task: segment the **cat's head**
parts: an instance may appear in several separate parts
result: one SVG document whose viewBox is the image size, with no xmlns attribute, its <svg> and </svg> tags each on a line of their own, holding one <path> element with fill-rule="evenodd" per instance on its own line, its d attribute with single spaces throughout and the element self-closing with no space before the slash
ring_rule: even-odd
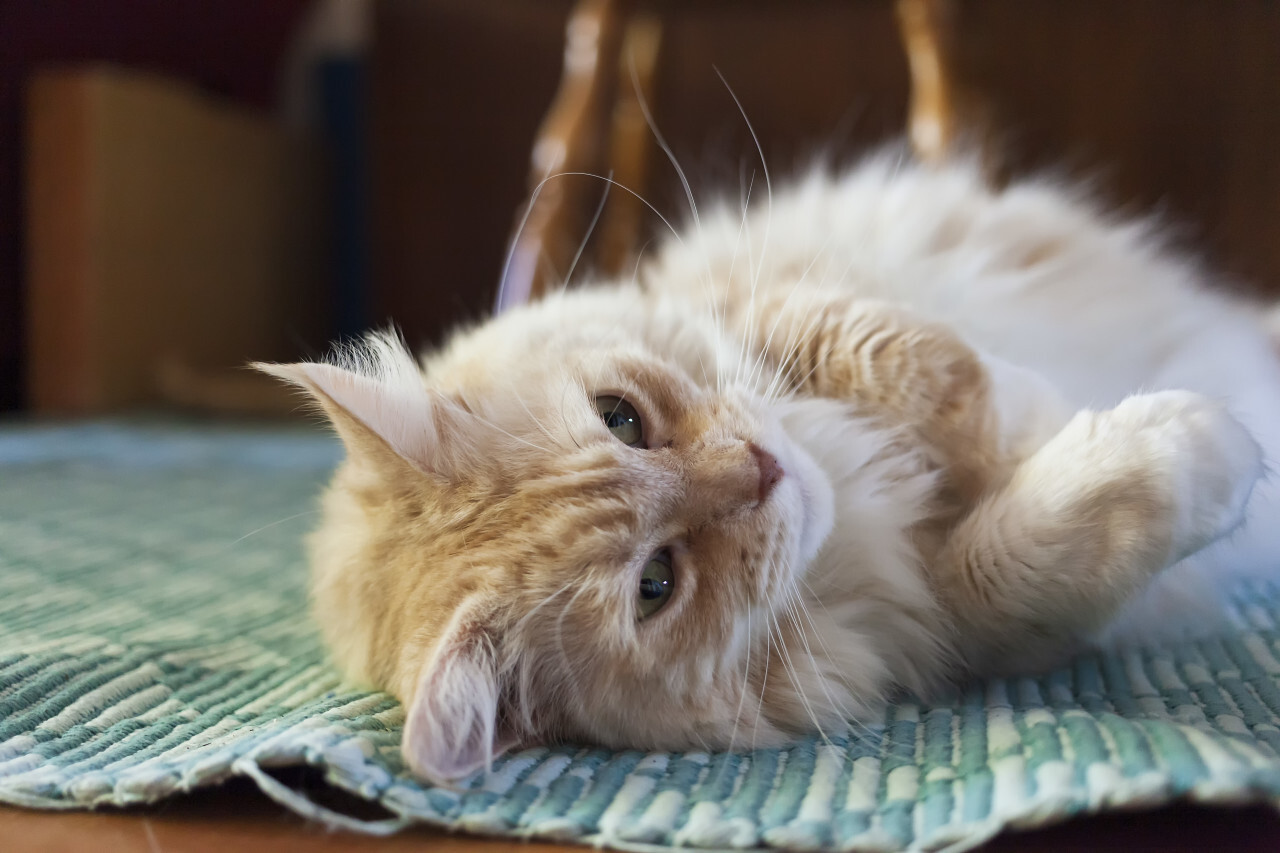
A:
<svg viewBox="0 0 1280 853">
<path fill-rule="evenodd" d="M 759 642 L 831 527 L 830 488 L 812 460 L 786 436 L 750 369 L 717 338 L 713 323 L 624 294 L 567 296 L 517 311 L 461 335 L 422 372 L 394 337 L 374 337 L 328 363 L 262 366 L 314 395 L 341 435 L 349 454 L 325 500 L 325 520 L 312 540 L 316 613 L 342 666 L 398 694 L 408 706 L 404 753 L 412 769 L 435 782 L 465 777 L 514 744 L 566 737 L 610 745 L 684 748 L 777 736 L 759 710 L 767 659 Z"/>
</svg>

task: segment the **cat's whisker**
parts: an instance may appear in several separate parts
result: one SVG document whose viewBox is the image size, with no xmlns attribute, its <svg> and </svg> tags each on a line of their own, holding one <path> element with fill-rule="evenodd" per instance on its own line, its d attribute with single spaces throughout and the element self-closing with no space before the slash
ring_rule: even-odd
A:
<svg viewBox="0 0 1280 853">
<path fill-rule="evenodd" d="M 569 612 L 573 610 L 580 596 L 590 588 L 587 584 L 579 584 L 577 589 L 566 605 L 561 611 L 555 623 L 555 639 L 557 651 L 563 666 L 562 674 L 569 680 L 572 694 L 580 693 L 577 672 L 564 644 L 564 621 Z"/>
<path fill-rule="evenodd" d="M 678 244 L 684 245 L 684 241 L 678 231 L 671 223 L 652 203 L 639 193 L 614 179 L 597 173 L 585 171 L 562 171 L 544 178 L 538 185 L 531 197 L 531 199 L 541 186 L 551 180 L 563 177 L 588 177 L 603 181 L 613 187 L 630 195 L 639 201 L 662 222 L 671 233 Z"/>
<path fill-rule="evenodd" d="M 751 622 L 752 609 L 749 605 L 745 610 L 747 646 L 743 672 L 742 685 L 740 689 L 738 705 L 736 710 L 728 748 L 731 752 L 735 745 L 750 678 L 751 654 L 754 643 Z"/>
<path fill-rule="evenodd" d="M 852 254 L 837 276 L 824 275 L 823 279 L 818 284 L 819 287 L 825 286 L 830 279 L 838 284 L 848 280 L 848 276 L 858 256 Z"/>
<path fill-rule="evenodd" d="M 561 423 L 565 432 L 578 450 L 583 450 L 582 445 L 575 434 L 572 421 L 569 416 L 567 398 L 571 392 L 576 392 L 585 398 L 587 391 L 581 384 L 576 386 L 571 383 L 566 383 L 563 388 L 561 399 L 555 410 L 560 415 Z"/>
<path fill-rule="evenodd" d="M 830 658 L 831 654 L 820 631 L 817 627 L 808 608 L 808 601 L 816 602 L 831 619 L 830 610 L 803 576 L 796 576 L 795 584 L 802 585 L 808 592 L 808 596 L 801 593 L 797 586 L 793 588 L 795 592 L 794 600 L 814 628 L 814 635 L 826 656 Z M 838 707 L 845 722 L 855 731 L 866 736 L 871 736 L 875 733 L 854 714 L 850 708 L 842 703 Z M 856 697 L 853 687 L 837 668 L 837 678 L 849 692 L 851 699 Z"/>
<path fill-rule="evenodd" d="M 812 371 L 799 381 L 795 381 L 795 373 L 797 366 L 794 361 L 801 347 L 821 322 L 817 312 L 810 311 L 816 298 L 817 289 L 810 289 L 809 300 L 804 312 L 809 318 L 803 325 L 793 331 L 780 359 L 779 368 L 770 387 L 786 383 L 798 390 L 812 373 Z M 815 369 L 821 362 L 820 354 L 815 355 Z M 788 306 L 795 293 L 794 288 L 788 295 Z M 765 397 L 770 399 L 772 394 Z"/>
<path fill-rule="evenodd" d="M 542 434 L 548 438 L 553 448 L 558 443 L 558 439 L 547 427 L 529 406 L 521 389 L 508 382 L 507 387 L 507 396 L 518 402 L 529 418 L 530 423 Z"/>
<path fill-rule="evenodd" d="M 763 658 L 763 669 L 760 679 L 760 694 L 758 698 L 752 732 L 751 747 L 756 749 L 759 725 L 765 706 L 765 694 L 767 689 L 769 670 L 773 654 L 774 632 L 772 619 L 767 618 L 765 624 L 766 649 Z M 766 616 L 770 615 L 766 612 Z"/>
<path fill-rule="evenodd" d="M 752 371 L 762 370 L 777 330 L 782 320 L 810 270 L 817 259 L 817 254 L 803 272 L 798 281 L 793 284 L 783 304 L 774 314 L 774 321 L 764 342 L 758 349 L 759 351 Z M 809 308 L 818 293 L 817 289 L 809 288 Z"/>
<path fill-rule="evenodd" d="M 680 165 L 672 149 L 659 129 L 650 108 L 640 83 L 634 55 L 628 55 L 628 67 L 636 102 L 651 133 L 675 171 L 684 190 L 695 227 L 700 239 L 702 235 L 702 224 L 695 197 L 685 171 Z M 712 279 L 709 263 L 706 270 L 708 285 Z"/>
<path fill-rule="evenodd" d="M 727 288 L 731 288 L 743 237 L 750 211 L 750 200 L 755 182 L 755 173 L 753 169 L 751 177 L 742 195 L 741 204 L 742 213 L 739 219 L 738 228 L 731 254 L 730 267 L 725 283 Z M 735 374 L 734 381 L 735 387 L 742 384 L 744 359 L 738 358 L 735 364 Z M 741 336 L 743 353 L 749 352 L 749 341 L 744 331 Z M 722 311 L 727 311 L 728 297 L 723 300 Z M 722 323 L 724 319 L 723 312 L 721 317 Z"/>
<path fill-rule="evenodd" d="M 776 384 L 782 381 L 790 367 L 790 363 L 805 338 L 816 326 L 819 321 L 814 315 L 803 327 L 791 331 L 778 367 L 763 396 L 767 399 L 772 399 Z M 800 281 L 793 284 L 783 304 L 776 312 L 773 326 L 767 339 L 759 349 L 756 369 L 763 371 L 774 336 L 779 325 L 800 288 L 800 284 L 804 278 L 803 274 Z M 818 297 L 819 290 L 815 288 L 808 288 L 808 301 L 803 312 L 807 317 L 815 312 L 810 311 Z"/>
<path fill-rule="evenodd" d="M 705 738 L 694 729 L 691 733 L 701 747 L 703 752 L 711 753 L 715 752 Z"/>
<path fill-rule="evenodd" d="M 775 382 L 779 387 L 788 386 L 794 393 L 799 391 L 812 373 L 800 376 L 801 363 L 797 358 L 821 321 L 811 318 L 792 332 L 781 358 L 782 369 L 778 371 Z M 819 353 L 815 353 L 814 367 L 820 363 L 818 359 Z"/>
<path fill-rule="evenodd" d="M 543 178 L 531 192 L 530 197 L 521 216 L 520 222 L 509 241 L 499 281 L 495 304 L 500 306 L 505 304 L 505 296 L 510 279 L 511 266 L 514 261 L 517 248 L 520 243 L 532 213 L 543 188 L 553 176 L 548 176 Z"/>
<path fill-rule="evenodd" d="M 558 439 L 544 423 L 532 411 L 520 390 L 513 388 L 509 392 L 512 397 L 518 401 L 522 408 L 528 416 L 533 425 L 547 437 L 553 446 L 558 443 Z M 565 421 L 567 427 L 567 417 Z"/>
<path fill-rule="evenodd" d="M 759 138 L 737 95 L 717 66 L 714 70 L 735 104 L 750 134 L 756 149 L 765 178 L 767 199 L 765 218 L 760 255 L 753 267 L 748 317 L 749 336 L 754 338 L 754 330 L 749 328 L 754 324 L 754 305 L 759 282 L 759 277 L 764 267 L 764 257 L 768 249 L 771 226 L 772 207 L 773 201 L 771 177 Z"/>
<path fill-rule="evenodd" d="M 631 276 L 629 280 L 632 285 L 637 284 L 641 267 L 645 253 L 652 243 L 652 238 L 645 241 L 637 252 Z"/>
<path fill-rule="evenodd" d="M 822 350 L 816 350 L 813 354 L 813 365 L 801 376 L 794 376 L 794 366 L 789 365 L 787 369 L 791 378 L 791 385 L 797 391 L 803 388 L 808 381 L 822 366 L 827 358 L 831 355 L 834 342 L 828 341 Z M 819 321 L 815 318 L 806 324 L 803 331 L 797 337 L 795 352 L 798 352 L 799 346 L 805 342 Z"/>
<path fill-rule="evenodd" d="M 544 447 L 512 433 L 505 429 L 473 412 L 469 416 L 481 424 L 502 434 L 515 441 L 540 451 L 545 454 L 549 454 L 553 452 L 550 448 Z"/>
<path fill-rule="evenodd" d="M 817 628 L 808 605 L 809 601 L 813 601 L 820 606 L 827 617 L 835 621 L 830 611 L 808 582 L 803 576 L 796 576 L 796 584 L 803 585 L 808 595 L 803 594 L 796 586 L 795 591 L 795 600 L 810 623 L 815 629 L 815 635 L 824 653 L 829 657 L 831 656 L 821 633 Z"/>
<path fill-rule="evenodd" d="M 707 281 L 703 286 L 701 299 L 713 334 L 710 339 L 714 364 L 715 392 L 721 395 L 725 390 L 726 374 L 724 367 L 726 346 L 730 346 L 734 343 L 726 331 L 724 319 L 724 303 L 711 282 Z M 741 361 L 740 357 L 732 356 L 727 359 L 731 364 L 736 365 Z"/>
<path fill-rule="evenodd" d="M 611 183 L 606 183 L 605 187 L 584 235 L 577 248 L 568 270 L 563 279 L 559 290 L 562 292 L 567 289 L 573 274 L 597 225 L 602 212 L 606 205 L 611 187 Z M 610 170 L 607 176 L 607 181 L 612 181 L 614 171 Z"/>
<path fill-rule="evenodd" d="M 797 595 L 789 595 L 786 605 L 788 615 L 795 626 L 804 651 L 813 667 L 815 673 L 819 672 L 819 663 L 811 648 L 804 626 L 800 624 L 795 606 L 798 599 Z M 819 684 L 826 699 L 828 707 L 840 712 L 842 716 L 846 716 L 848 709 L 832 695 L 825 678 L 819 678 Z M 819 725 L 818 730 L 823 739 L 828 745 L 832 745 L 830 739 L 824 730 Z M 810 623 L 812 627 L 817 628 Z"/>
<path fill-rule="evenodd" d="M 526 627 L 528 622 L 533 619 L 542 608 L 545 607 L 574 585 L 577 579 L 570 579 L 563 584 L 557 591 L 548 596 L 546 596 L 513 624 L 511 630 L 516 633 L 520 632 Z"/>
<path fill-rule="evenodd" d="M 531 662 L 527 655 L 519 658 L 518 693 L 520 719 L 529 733 L 535 732 L 535 725 L 531 711 L 533 704 L 530 699 L 533 677 Z M 545 607 L 565 592 L 575 583 L 571 578 L 555 592 L 545 598 L 526 613 L 512 626 L 511 633 L 519 638 L 530 621 Z M 515 646 L 522 646 L 526 643 L 516 642 Z"/>
<path fill-rule="evenodd" d="M 639 83 L 638 76 L 633 57 L 629 57 L 629 70 L 634 93 L 647 126 L 676 173 L 686 196 L 690 212 L 699 241 L 705 245 L 701 216 L 698 210 L 696 199 L 686 173 L 680 164 L 671 147 L 658 127 Z M 713 276 L 708 256 L 705 251 L 701 254 L 704 268 L 703 290 L 711 301 L 713 321 L 717 315 Z M 716 375 L 717 393 L 722 392 L 721 374 L 717 363 Z M 723 327 L 723 315 L 719 315 L 719 322 L 714 324 L 718 335 Z"/>
<path fill-rule="evenodd" d="M 823 351 L 815 358 L 813 366 L 802 375 L 797 377 L 793 383 L 794 387 L 798 390 L 803 388 L 810 378 L 819 370 L 822 365 L 822 357 L 830 354 L 829 351 Z"/>
<path fill-rule="evenodd" d="M 230 543 L 227 547 L 232 547 L 255 535 L 273 527 L 301 518 L 317 514 L 320 510 L 309 510 L 289 516 L 267 524 L 241 536 Z"/>
<path fill-rule="evenodd" d="M 761 394 L 764 399 L 772 400 L 794 371 L 792 360 L 804 342 L 821 321 L 817 312 L 811 311 L 821 292 L 818 288 L 803 288 L 808 291 L 806 305 L 801 313 L 809 318 L 803 326 L 791 329 L 770 381 Z M 752 370 L 752 386 L 756 383 L 769 361 L 769 355 L 777 329 L 784 316 L 788 313 L 804 279 L 818 256 L 816 255 L 799 280 L 794 282 L 783 303 L 775 312 L 775 321 L 765 342 L 759 348 Z"/>
<path fill-rule="evenodd" d="M 757 271 L 758 270 L 754 254 L 751 249 L 751 242 L 747 241 L 746 257 L 748 268 L 748 276 L 751 282 L 749 290 L 745 326 L 742 331 L 741 335 L 745 352 L 750 352 L 752 342 L 755 337 L 756 316 Z M 740 363 L 738 369 L 737 383 L 745 384 L 746 365 Z"/>
<path fill-rule="evenodd" d="M 774 326 L 769 337 L 762 348 L 762 352 L 767 352 L 772 342 L 773 334 L 785 312 L 790 306 L 797 293 L 806 282 L 811 271 L 816 263 L 825 253 L 834 235 L 829 235 L 806 266 L 797 280 L 793 283 L 781 308 L 776 313 Z M 803 337 L 801 333 L 793 331 L 787 347 L 784 362 L 790 359 Z M 821 287 L 803 288 L 808 290 L 808 300 L 803 314 L 811 315 L 811 308 L 821 292 Z M 818 318 L 814 317 L 812 322 L 816 322 Z"/>
<path fill-rule="evenodd" d="M 793 586 L 793 594 L 790 601 L 794 608 L 794 612 L 803 617 L 808 624 L 824 658 L 829 662 L 835 660 L 824 639 L 822 630 L 814 619 L 807 602 L 807 596 L 800 592 L 797 586 Z M 825 679 L 821 683 L 831 705 L 845 721 L 856 722 L 855 717 L 848 703 L 833 696 L 828 688 Z M 833 667 L 833 676 L 849 692 L 849 699 L 853 698 L 852 686 L 837 667 Z M 813 653 L 806 635 L 801 634 L 806 651 L 813 658 Z M 804 585 L 812 594 L 812 589 L 803 577 L 797 577 L 797 582 Z"/>
<path fill-rule="evenodd" d="M 893 168 L 892 175 L 896 177 L 901 174 L 903 167 L 907 162 L 908 158 L 908 151 L 905 146 L 901 146 L 897 150 L 895 157 L 895 162 Z"/>
<path fill-rule="evenodd" d="M 774 623 L 778 638 L 778 646 L 784 671 L 788 676 L 804 709 L 820 736 L 824 741 L 828 740 L 824 730 L 810 700 L 804 690 L 798 671 L 793 662 L 779 622 L 775 613 L 771 613 L 770 617 Z"/>
</svg>

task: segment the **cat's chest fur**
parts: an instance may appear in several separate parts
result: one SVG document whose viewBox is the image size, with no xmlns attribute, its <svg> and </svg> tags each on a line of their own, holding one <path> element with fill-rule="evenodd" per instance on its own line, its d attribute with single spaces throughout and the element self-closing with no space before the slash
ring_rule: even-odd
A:
<svg viewBox="0 0 1280 853">
<path fill-rule="evenodd" d="M 819 399 L 796 399 L 782 406 L 781 419 L 789 436 L 814 460 L 830 493 L 831 528 L 821 548 L 804 571 L 803 596 L 809 604 L 808 623 L 826 637 L 814 645 L 817 654 L 873 643 L 877 654 L 913 689 L 927 689 L 933 676 L 918 669 L 907 650 L 944 642 L 946 620 L 927 580 L 927 567 L 957 509 L 944 490 L 944 477 L 893 432 L 879 428 L 844 402 Z"/>
</svg>

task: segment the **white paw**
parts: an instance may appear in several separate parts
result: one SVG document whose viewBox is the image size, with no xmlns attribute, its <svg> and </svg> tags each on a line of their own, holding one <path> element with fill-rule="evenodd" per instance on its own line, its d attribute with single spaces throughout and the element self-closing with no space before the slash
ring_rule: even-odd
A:
<svg viewBox="0 0 1280 853">
<path fill-rule="evenodd" d="M 1170 475 L 1171 498 L 1175 516 L 1171 562 L 1175 562 L 1235 530 L 1244 520 L 1246 505 L 1254 487 L 1264 473 L 1262 450 L 1253 437 L 1228 411 L 1222 403 L 1189 391 L 1165 391 L 1128 398 L 1110 413 L 1113 424 L 1134 432 L 1158 471 L 1163 469 Z"/>
</svg>

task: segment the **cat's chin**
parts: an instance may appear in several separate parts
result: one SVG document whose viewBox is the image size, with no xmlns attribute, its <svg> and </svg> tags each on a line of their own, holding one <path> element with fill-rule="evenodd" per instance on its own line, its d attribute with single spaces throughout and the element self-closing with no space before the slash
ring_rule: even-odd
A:
<svg viewBox="0 0 1280 853">
<path fill-rule="evenodd" d="M 829 480 L 811 456 L 793 442 L 787 441 L 785 449 L 779 454 L 784 469 L 790 476 L 784 477 L 778 499 L 790 504 L 797 520 L 799 532 L 796 541 L 797 570 L 802 571 L 815 559 L 832 530 L 834 522 L 834 492 Z"/>
</svg>

